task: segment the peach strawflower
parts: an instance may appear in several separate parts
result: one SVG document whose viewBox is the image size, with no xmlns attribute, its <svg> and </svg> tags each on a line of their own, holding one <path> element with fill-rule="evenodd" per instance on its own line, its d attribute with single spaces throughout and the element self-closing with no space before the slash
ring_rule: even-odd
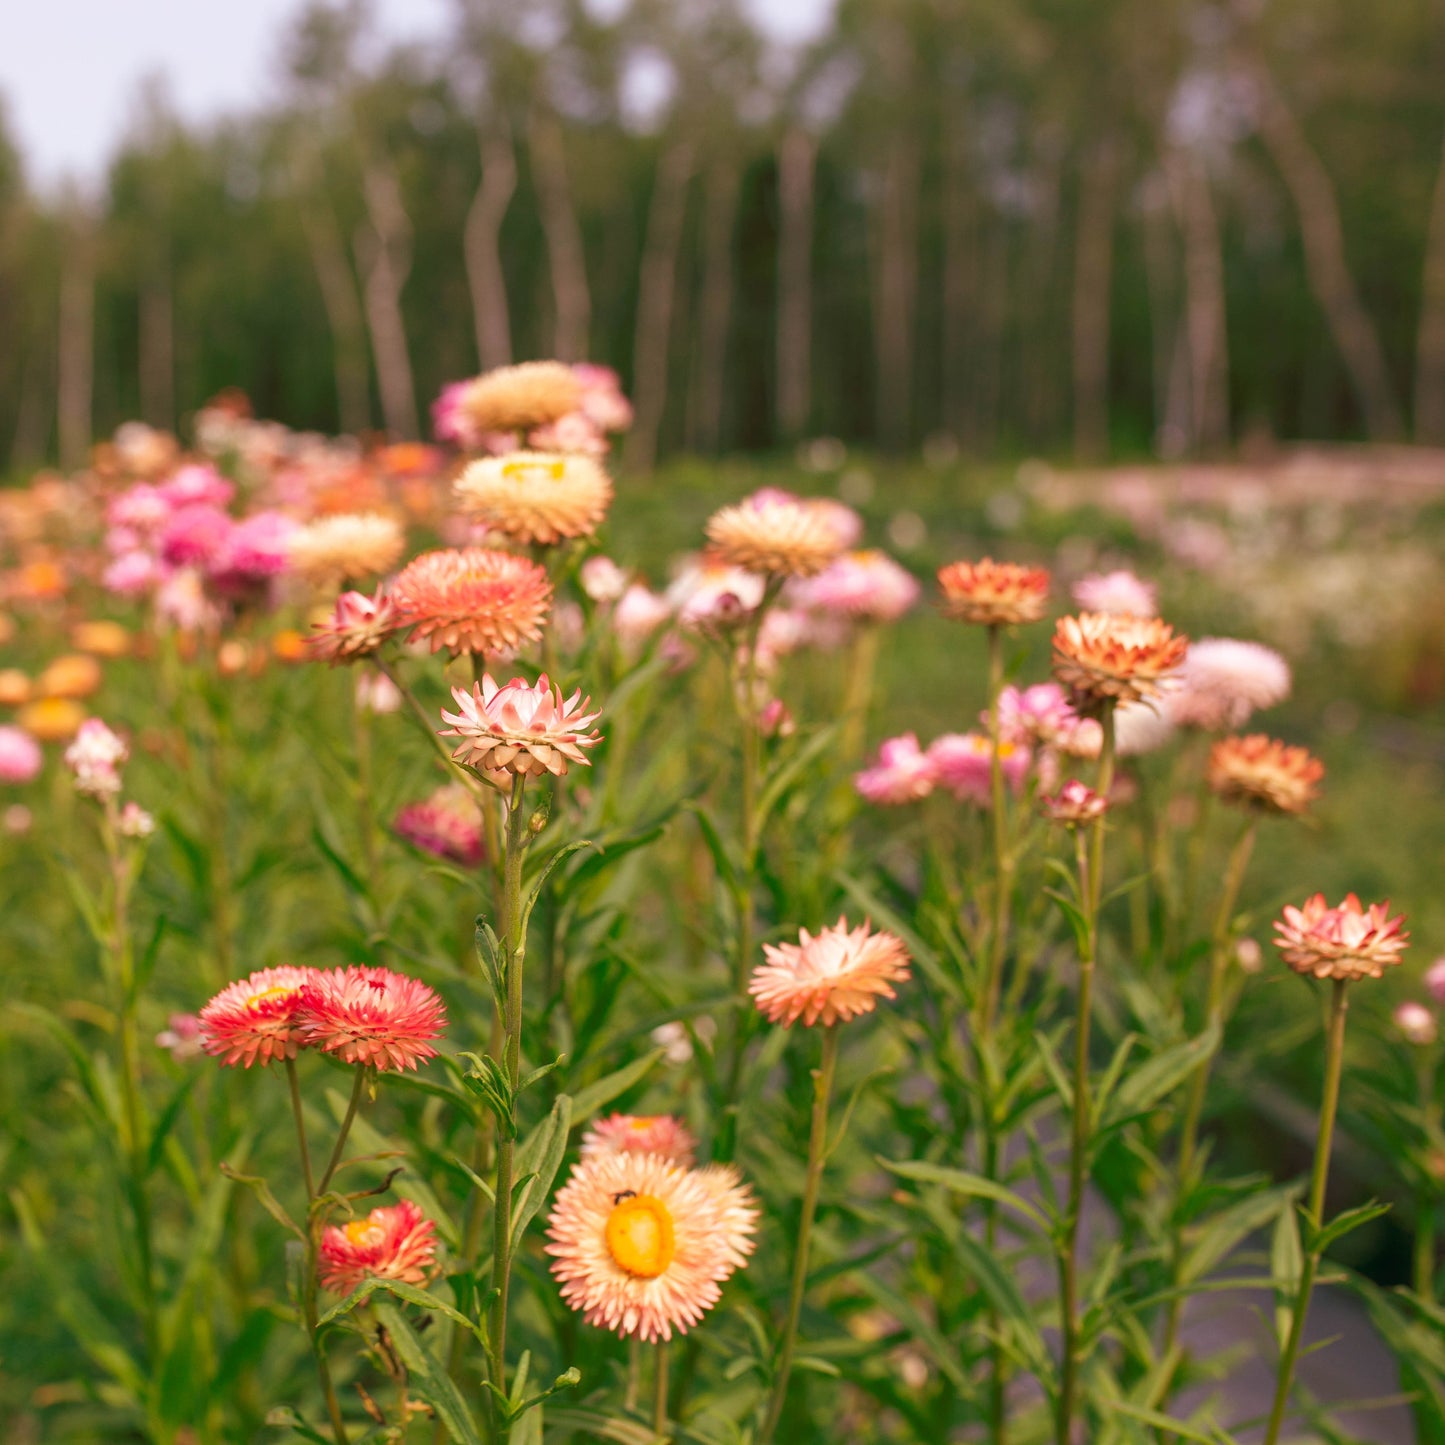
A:
<svg viewBox="0 0 1445 1445">
<path fill-rule="evenodd" d="M 767 962 L 754 970 L 748 987 L 756 1005 L 772 1022 L 790 1026 L 800 1018 L 806 1026 L 831 1025 L 874 1010 L 878 997 L 895 998 L 891 984 L 909 979 L 909 958 L 900 939 L 886 932 L 873 933 L 868 922 L 851 931 L 842 916 L 837 925 L 813 935 L 801 928 L 799 944 L 763 945 Z"/>
<path fill-rule="evenodd" d="M 511 657 L 522 645 L 539 638 L 553 592 L 544 569 L 527 559 L 510 553 L 480 548 L 427 552 L 412 560 L 395 579 L 392 592 L 401 625 L 413 627 L 413 638 L 429 639 L 433 653 L 445 647 L 454 655 L 467 652 Z"/>
<path fill-rule="evenodd" d="M 446 1021 L 444 1004 L 434 991 L 416 979 L 382 967 L 357 965 L 314 973 L 303 989 L 298 1014 L 305 1044 L 339 1056 L 345 1062 L 384 1070 L 415 1068 L 438 1052 L 429 1042 L 442 1034 Z"/>
<path fill-rule="evenodd" d="M 291 569 L 305 579 L 318 585 L 334 585 L 343 578 L 359 578 L 386 573 L 395 566 L 405 548 L 405 537 L 402 527 L 394 518 L 380 513 L 324 515 L 291 533 L 286 539 L 286 549 Z"/>
<path fill-rule="evenodd" d="M 523 432 L 555 422 L 579 408 L 583 387 L 570 367 L 558 361 L 534 361 L 495 369 L 468 382 L 458 396 L 456 405 L 474 429 L 481 432 Z"/>
<path fill-rule="evenodd" d="M 1045 568 L 997 562 L 985 557 L 977 562 L 957 561 L 940 568 L 937 575 L 944 614 L 953 619 L 983 625 L 1008 625 L 1034 622 L 1042 618 L 1046 609 L 1051 577 Z"/>
<path fill-rule="evenodd" d="M 331 617 L 315 625 L 305 642 L 312 655 L 334 665 L 340 662 L 350 662 L 374 653 L 402 624 L 392 599 L 379 588 L 374 596 L 368 597 L 358 591 L 348 591 L 338 597 Z"/>
<path fill-rule="evenodd" d="M 229 1067 L 241 1063 L 247 1068 L 258 1061 L 263 1065 L 293 1057 L 306 1043 L 298 1016 L 302 990 L 316 972 L 309 968 L 284 965 L 255 971 L 247 978 L 228 985 L 200 1010 L 201 1041 L 205 1050 Z"/>
<path fill-rule="evenodd" d="M 323 1286 L 336 1294 L 347 1295 L 371 1278 L 391 1279 L 414 1285 L 424 1284 L 436 1268 L 436 1227 L 411 1200 L 401 1200 L 395 1205 L 374 1207 L 366 1217 L 354 1219 L 342 1226 L 328 1226 L 323 1233 L 319 1249 L 320 1279 Z"/>
<path fill-rule="evenodd" d="M 1328 906 L 1322 893 L 1312 896 L 1301 909 L 1287 905 L 1273 927 L 1279 936 L 1274 940 L 1285 962 L 1297 973 L 1323 979 L 1351 981 L 1367 977 L 1380 978 L 1387 967 L 1398 965 L 1409 936 L 1402 928 L 1404 915 L 1389 919 L 1387 902 L 1364 907 L 1352 892 L 1336 907 Z"/>
<path fill-rule="evenodd" d="M 832 517 L 803 501 L 783 493 L 762 497 L 753 497 L 715 512 L 706 525 L 711 560 L 753 573 L 805 578 L 821 573 L 844 549 Z"/>
<path fill-rule="evenodd" d="M 1056 678 L 1070 693 L 1072 703 L 1079 712 L 1098 712 L 1108 705 L 1147 700 L 1160 695 L 1162 681 L 1177 671 L 1188 646 L 1188 638 L 1175 634 L 1171 626 L 1159 620 L 1095 613 L 1059 618 L 1053 640 L 1053 669 Z"/>
<path fill-rule="evenodd" d="M 36 679 L 35 690 L 39 697 L 83 699 L 92 695 L 100 688 L 103 678 L 101 667 L 94 657 L 85 653 L 65 654 L 53 660 Z"/>
<path fill-rule="evenodd" d="M 477 801 L 466 788 L 456 784 L 445 784 L 424 801 L 406 805 L 398 811 L 392 829 L 403 839 L 423 851 L 466 867 L 476 867 L 485 860 L 485 851 L 481 816 Z"/>
<path fill-rule="evenodd" d="M 455 484 L 454 493 L 463 512 L 521 543 L 551 545 L 568 538 L 591 536 L 601 522 L 614 495 L 611 481 L 599 463 L 585 455 L 523 451 L 500 457 L 483 458 L 470 464 Z"/>
<path fill-rule="evenodd" d="M 590 1323 L 645 1342 L 669 1339 L 697 1324 L 721 1297 L 721 1284 L 744 1263 L 752 1248 L 758 1213 L 737 1174 L 730 1170 L 699 1171 L 682 1168 L 658 1154 L 629 1152 L 600 1155 L 579 1162 L 556 1197 L 548 1221 L 548 1252 L 564 1300 Z"/>
<path fill-rule="evenodd" d="M 519 776 L 551 774 L 561 777 L 572 764 L 590 765 L 583 750 L 594 746 L 602 739 L 598 731 L 585 732 L 601 712 L 587 712 L 591 699 L 583 699 L 580 690 L 564 701 L 560 689 L 553 687 L 544 673 L 534 687 L 518 676 L 500 688 L 488 674 L 469 691 L 453 687 L 452 692 L 459 709 L 458 713 L 441 712 L 442 720 L 452 726 L 438 732 L 463 739 L 452 755 L 455 760 L 480 771 L 505 771 Z"/>
<path fill-rule="evenodd" d="M 106 619 L 96 619 L 77 622 L 71 630 L 71 643 L 78 651 L 109 659 L 114 659 L 126 656 L 131 650 L 132 640 L 130 634 L 119 623 Z"/>
<path fill-rule="evenodd" d="M 1108 810 L 1108 800 L 1078 780 L 1069 780 L 1054 796 L 1044 796 L 1039 799 L 1042 811 L 1051 820 L 1071 827 L 1093 822 Z"/>
<path fill-rule="evenodd" d="M 615 1114 L 598 1120 L 583 1135 L 580 1150 L 583 1160 L 618 1153 L 640 1153 L 657 1155 L 683 1167 L 690 1167 L 694 1161 L 696 1140 L 683 1122 L 672 1115 L 638 1116 Z"/>
<path fill-rule="evenodd" d="M 1209 756 L 1207 776 L 1209 788 L 1224 801 L 1270 813 L 1301 815 L 1318 795 L 1318 785 L 1325 772 L 1324 765 L 1303 747 L 1290 746 L 1261 734 L 1221 739 L 1213 745 Z"/>
</svg>

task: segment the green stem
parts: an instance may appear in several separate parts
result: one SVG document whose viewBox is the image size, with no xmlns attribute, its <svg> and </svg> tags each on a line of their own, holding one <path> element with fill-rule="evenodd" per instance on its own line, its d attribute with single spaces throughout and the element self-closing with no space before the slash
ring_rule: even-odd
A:
<svg viewBox="0 0 1445 1445">
<path fill-rule="evenodd" d="M 356 1068 L 353 1085 L 346 1112 L 343 1118 L 329 1159 L 316 1191 L 316 1197 L 324 1196 L 341 1161 L 343 1151 L 359 1106 L 363 1090 L 367 1081 L 368 1069 L 364 1066 Z"/>
<path fill-rule="evenodd" d="M 838 1042 L 836 1025 L 823 1028 L 822 1060 L 814 1078 L 814 1089 L 806 1179 L 795 1249 L 790 1293 L 770 1402 L 763 1425 L 757 1437 L 757 1445 L 771 1445 L 784 1407 L 795 1350 L 797 1332 L 807 1280 L 811 1237 L 826 1157 L 828 1112 L 836 1069 Z"/>
<path fill-rule="evenodd" d="M 653 1416 L 653 1429 L 656 1436 L 665 1440 L 668 1435 L 668 1396 L 669 1374 L 668 1347 L 666 1340 L 659 1340 L 655 1349 L 655 1365 L 656 1369 L 654 1387 Z"/>
<path fill-rule="evenodd" d="M 1348 980 L 1334 979 L 1327 1042 L 1325 1078 L 1306 1221 L 1311 1236 L 1317 1237 L 1322 1228 L 1326 1185 L 1342 1074 L 1345 1031 L 1348 1007 Z M 1293 1378 L 1296 1362 L 1303 1339 L 1306 1318 L 1321 1256 L 1319 1247 L 1311 1247 L 1305 1255 L 1289 1333 L 1279 1364 L 1273 1403 L 1263 1445 L 1277 1445 Z"/>
<path fill-rule="evenodd" d="M 296 1065 L 294 1058 L 287 1058 L 285 1062 L 292 1110 L 297 1133 L 303 1176 L 309 1205 L 316 1196 L 316 1192 L 308 1142 L 304 1125 L 303 1110 Z"/>
<path fill-rule="evenodd" d="M 990 774 L 995 887 L 987 973 L 980 1006 L 979 1032 L 984 1039 L 991 1037 L 998 1007 L 1006 949 L 1013 878 L 1013 866 L 1008 842 L 1005 782 L 1000 749 L 999 718 L 999 699 L 1003 684 L 1003 665 L 1002 628 L 996 624 L 988 627 L 988 656 L 989 678 L 988 727 L 991 748 Z"/>
<path fill-rule="evenodd" d="M 1413 1277 L 1415 1294 L 1432 1305 L 1436 1298 L 1435 1284 L 1437 1243 L 1436 1220 L 1437 1192 L 1427 1187 L 1419 1192 L 1413 1255 Z M 1438 1137 L 1441 1124 L 1441 1109 L 1435 1098 L 1435 1050 L 1421 1048 L 1418 1069 L 1420 1107 L 1425 1119 L 1427 1139 Z"/>
</svg>

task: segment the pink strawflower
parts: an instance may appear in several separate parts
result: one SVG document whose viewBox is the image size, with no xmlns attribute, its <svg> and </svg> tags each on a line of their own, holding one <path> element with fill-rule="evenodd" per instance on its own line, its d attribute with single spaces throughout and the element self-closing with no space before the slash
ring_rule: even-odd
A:
<svg viewBox="0 0 1445 1445">
<path fill-rule="evenodd" d="M 220 509 L 228 506 L 235 494 L 235 487 L 208 464 L 194 464 L 181 467 L 155 490 L 174 509 L 200 504 Z"/>
<path fill-rule="evenodd" d="M 199 1013 L 203 1048 L 227 1066 L 260 1064 L 294 1058 L 305 1042 L 298 1015 L 302 990 L 315 973 L 313 969 L 286 965 L 254 971 L 248 978 L 232 983 L 210 1000 Z"/>
<path fill-rule="evenodd" d="M 754 970 L 748 988 L 759 1009 L 774 1023 L 790 1026 L 801 1018 L 804 1024 L 829 1026 L 872 1011 L 879 997 L 895 998 L 892 984 L 909 979 L 909 957 L 900 940 L 887 932 L 873 933 L 868 922 L 851 931 L 842 916 L 837 925 L 811 936 L 806 928 L 800 931 L 798 944 L 763 945 L 767 962 Z"/>
<path fill-rule="evenodd" d="M 171 623 L 183 632 L 213 631 L 220 626 L 221 615 L 218 605 L 207 596 L 200 574 L 187 566 L 163 577 L 155 595 L 156 614 L 159 619 Z"/>
<path fill-rule="evenodd" d="M 580 386 L 579 411 L 598 431 L 604 433 L 620 433 L 629 430 L 633 422 L 633 408 L 622 391 L 620 378 L 614 369 L 590 363 L 576 363 L 571 369 Z"/>
<path fill-rule="evenodd" d="M 1000 691 L 998 703 L 998 720 L 1000 739 L 1021 747 L 1052 744 L 1075 729 L 1080 720 L 1068 701 L 1063 689 L 1057 683 L 1045 682 L 1024 688 L 1008 685 Z M 980 722 L 987 728 L 989 720 L 988 710 L 980 712 Z"/>
<path fill-rule="evenodd" d="M 471 449 L 475 444 L 477 432 L 464 411 L 462 403 L 470 384 L 467 380 L 446 384 L 430 406 L 433 432 L 437 440 L 454 443 L 464 449 Z"/>
<path fill-rule="evenodd" d="M 635 1116 L 617 1113 L 595 1121 L 583 1136 L 580 1148 L 582 1160 L 621 1153 L 637 1153 L 657 1155 L 681 1167 L 692 1167 L 697 1141 L 682 1121 L 671 1115 Z"/>
<path fill-rule="evenodd" d="M 1053 796 L 1044 796 L 1040 798 L 1041 809 L 1050 820 L 1069 826 L 1076 826 L 1091 822 L 1102 816 L 1108 810 L 1108 800 L 1078 780 L 1070 780 Z"/>
<path fill-rule="evenodd" d="M 111 528 L 128 529 L 144 535 L 160 531 L 175 507 L 160 490 L 151 484 L 142 482 L 134 485 L 111 499 L 106 508 L 106 521 Z"/>
<path fill-rule="evenodd" d="M 430 1041 L 441 1035 L 446 1023 L 445 1005 L 433 990 L 416 979 L 382 967 L 356 965 L 324 972 L 316 971 L 303 988 L 297 1015 L 305 1044 L 339 1056 L 345 1063 L 378 1068 L 382 1071 L 412 1069 L 437 1053 Z"/>
<path fill-rule="evenodd" d="M 228 513 L 209 503 L 198 502 L 179 507 L 166 522 L 160 538 L 161 554 L 165 561 L 174 566 L 193 565 L 210 568 L 222 554 L 228 543 L 235 523 Z"/>
<path fill-rule="evenodd" d="M 134 801 L 127 801 L 121 809 L 117 822 L 117 828 L 122 836 L 137 840 L 148 838 L 153 835 L 156 826 L 154 817 Z"/>
<path fill-rule="evenodd" d="M 1435 960 L 1426 971 L 1423 980 L 1426 991 L 1436 1003 L 1445 1006 L 1445 956 Z"/>
<path fill-rule="evenodd" d="M 527 436 L 527 446 L 531 450 L 597 457 L 604 456 L 608 450 L 608 443 L 604 434 L 582 410 L 565 415 L 552 423 L 535 428 Z"/>
<path fill-rule="evenodd" d="M 1352 892 L 1336 907 L 1328 906 L 1322 893 L 1314 895 L 1300 909 L 1287 905 L 1274 925 L 1278 937 L 1274 940 L 1285 962 L 1298 973 L 1324 979 L 1351 981 L 1366 977 L 1381 978 L 1386 967 L 1398 965 L 1409 936 L 1402 928 L 1403 915 L 1389 919 L 1387 902 L 1363 906 Z"/>
<path fill-rule="evenodd" d="M 670 619 L 673 612 L 668 600 L 641 583 L 634 583 L 625 590 L 612 612 L 612 625 L 623 648 L 636 648 Z"/>
<path fill-rule="evenodd" d="M 874 550 L 846 552 L 815 577 L 790 583 L 789 596 L 799 605 L 862 621 L 891 622 L 899 619 L 916 604 L 921 592 L 919 584 L 909 572 L 884 553 Z"/>
<path fill-rule="evenodd" d="M 1412 1000 L 1403 1002 L 1396 1007 L 1393 1014 L 1393 1021 L 1407 1042 L 1422 1047 L 1433 1045 L 1438 1037 L 1438 1025 L 1434 1013 L 1421 1003 Z"/>
<path fill-rule="evenodd" d="M 965 734 L 943 734 L 930 745 L 926 753 L 933 768 L 937 785 L 950 791 L 961 801 L 970 801 L 985 809 L 991 805 L 993 747 L 988 737 L 978 731 Z M 1005 741 L 1000 743 L 999 754 L 1005 783 L 1014 794 L 1020 793 L 1028 776 L 1032 755 L 1028 748 Z"/>
<path fill-rule="evenodd" d="M 349 591 L 338 596 L 331 618 L 315 625 L 306 641 L 313 655 L 334 665 L 339 662 L 349 662 L 374 653 L 402 624 L 392 600 L 381 588 L 370 598 L 359 592 Z"/>
<path fill-rule="evenodd" d="M 167 1028 L 154 1037 L 157 1046 L 170 1052 L 177 1061 L 183 1061 L 200 1056 L 205 1050 L 202 1022 L 198 1014 L 177 1013 L 169 1016 Z"/>
<path fill-rule="evenodd" d="M 593 602 L 601 604 L 614 603 L 623 597 L 629 586 L 628 574 L 609 557 L 597 554 L 584 561 L 579 571 L 579 580 L 584 592 Z"/>
<path fill-rule="evenodd" d="M 485 859 L 486 853 L 478 804 L 466 789 L 457 784 L 448 784 L 438 789 L 424 801 L 406 805 L 397 813 L 392 829 L 403 839 L 423 851 L 466 867 L 478 867 Z"/>
<path fill-rule="evenodd" d="M 1105 574 L 1089 574 L 1075 583 L 1071 590 L 1073 599 L 1081 610 L 1095 613 L 1149 617 L 1157 616 L 1157 589 L 1154 584 L 1143 581 L 1131 571 L 1121 569 Z"/>
<path fill-rule="evenodd" d="M 402 693 L 389 677 L 379 672 L 360 671 L 357 676 L 355 690 L 355 703 L 360 710 L 378 715 L 394 714 L 405 705 Z"/>
<path fill-rule="evenodd" d="M 102 798 L 118 794 L 121 787 L 120 768 L 128 757 L 128 745 L 98 718 L 87 718 L 81 725 L 64 755 L 65 761 L 74 775 L 76 791 L 84 795 Z"/>
<path fill-rule="evenodd" d="M 766 586 L 764 577 L 740 568 L 705 560 L 686 567 L 668 587 L 667 601 L 676 608 L 681 625 L 703 629 L 717 629 L 739 626 L 761 603 Z"/>
<path fill-rule="evenodd" d="M 0 726 L 0 782 L 15 784 L 29 782 L 40 772 L 43 762 L 43 755 L 40 746 L 29 734 L 14 726 Z"/>
<path fill-rule="evenodd" d="M 436 1227 L 411 1200 L 400 1200 L 396 1205 L 374 1207 L 365 1218 L 354 1219 L 342 1226 L 328 1226 L 323 1232 L 319 1249 L 320 1281 L 326 1289 L 343 1296 L 351 1293 L 370 1278 L 390 1279 L 417 1286 L 424 1284 L 436 1269 Z"/>
<path fill-rule="evenodd" d="M 222 585 L 241 586 L 279 576 L 289 569 L 289 540 L 298 529 L 292 519 L 273 509 L 253 514 L 233 526 L 220 550 L 211 560 L 210 569 L 213 580 Z"/>
<path fill-rule="evenodd" d="M 877 762 L 871 767 L 855 774 L 854 783 L 859 794 L 870 802 L 883 805 L 899 805 L 919 800 L 931 794 L 937 780 L 935 766 L 929 755 L 920 749 L 916 734 L 910 733 L 886 740 L 881 744 Z"/>
<path fill-rule="evenodd" d="M 1176 730 L 1174 718 L 1168 707 L 1169 693 L 1161 699 L 1128 703 L 1117 708 L 1114 716 L 1116 753 L 1118 757 L 1140 756 L 1155 752 L 1167 745 L 1173 738 Z"/>
<path fill-rule="evenodd" d="M 162 574 L 160 565 L 155 558 L 145 551 L 136 550 L 119 555 L 107 565 L 102 574 L 101 581 L 105 589 L 119 596 L 133 597 L 147 592 L 161 580 Z"/>
<path fill-rule="evenodd" d="M 590 764 L 583 750 L 594 746 L 602 739 L 599 731 L 585 732 L 601 712 L 587 712 L 591 699 L 583 699 L 579 690 L 564 702 L 560 689 L 552 686 L 544 673 L 534 686 L 518 676 L 500 688 L 488 674 L 469 691 L 457 687 L 451 690 L 459 709 L 458 713 L 441 712 L 442 720 L 451 725 L 439 734 L 463 739 L 452 755 L 455 760 L 482 771 L 505 771 L 517 775 L 565 774 L 571 764 Z"/>
<path fill-rule="evenodd" d="M 1191 726 L 1211 731 L 1240 729 L 1256 709 L 1268 708 L 1284 700 L 1291 691 L 1291 674 L 1288 664 L 1280 654 L 1260 644 L 1233 639 L 1207 638 L 1189 644 L 1178 678 L 1178 688 L 1169 695 L 1167 705 L 1170 716 L 1178 726 Z"/>
</svg>

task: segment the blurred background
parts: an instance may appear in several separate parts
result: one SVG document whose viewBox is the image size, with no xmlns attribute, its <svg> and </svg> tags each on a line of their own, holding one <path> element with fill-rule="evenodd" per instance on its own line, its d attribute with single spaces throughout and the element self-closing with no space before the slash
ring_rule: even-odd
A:
<svg viewBox="0 0 1445 1445">
<path fill-rule="evenodd" d="M 671 451 L 765 450 L 818 434 L 881 449 L 981 456 L 1183 457 L 1295 438 L 1445 441 L 1445 5 L 1418 0 L 758 0 L 424 0 L 232 6 L 67 0 L 10 13 L 0 65 L 0 472 L 84 459 L 91 440 L 130 416 L 172 429 L 221 387 L 240 386 L 260 413 L 299 427 L 421 436 L 442 383 L 515 358 L 588 358 L 618 367 L 639 411 L 623 463 L 639 471 Z"/>
</svg>

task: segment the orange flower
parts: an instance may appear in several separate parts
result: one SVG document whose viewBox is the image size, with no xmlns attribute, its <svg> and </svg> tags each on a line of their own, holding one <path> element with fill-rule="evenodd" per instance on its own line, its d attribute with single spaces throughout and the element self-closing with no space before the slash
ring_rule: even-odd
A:
<svg viewBox="0 0 1445 1445">
<path fill-rule="evenodd" d="M 1303 747 L 1290 746 L 1261 734 L 1221 739 L 1211 747 L 1207 776 L 1210 789 L 1224 801 L 1265 812 L 1296 815 L 1303 814 L 1318 794 L 1318 784 L 1324 773 L 1324 765 Z"/>
<path fill-rule="evenodd" d="M 1386 967 L 1398 965 L 1409 936 L 1402 929 L 1404 915 L 1388 918 L 1388 902 L 1362 907 L 1356 894 L 1350 893 L 1337 908 L 1328 906 L 1322 893 L 1312 896 L 1301 909 L 1287 905 L 1274 925 L 1278 937 L 1274 940 L 1285 962 L 1297 973 L 1322 979 L 1345 981 L 1381 977 Z"/>
<path fill-rule="evenodd" d="M 131 649 L 131 637 L 124 627 L 111 620 L 100 619 L 77 622 L 71 630 L 71 642 L 78 652 L 91 654 L 104 658 L 113 659 L 126 656 Z"/>
<path fill-rule="evenodd" d="M 1098 712 L 1108 705 L 1147 700 L 1161 694 L 1161 682 L 1177 670 L 1186 652 L 1189 640 L 1158 619 L 1094 613 L 1059 618 L 1053 640 L 1053 668 L 1056 679 L 1070 691 L 1072 703 L 1079 712 Z"/>
<path fill-rule="evenodd" d="M 79 704 L 68 698 L 47 697 L 39 699 L 23 707 L 16 718 L 16 724 L 38 741 L 47 742 L 61 741 L 73 737 L 85 719 L 86 714 Z"/>
<path fill-rule="evenodd" d="M 943 612 L 950 618 L 982 625 L 1009 625 L 1039 621 L 1044 616 L 1050 585 L 1050 574 L 1043 568 L 996 562 L 985 557 L 978 562 L 958 561 L 942 566 L 937 575 L 943 598 Z"/>
<path fill-rule="evenodd" d="M 55 658 L 44 670 L 36 681 L 36 691 L 40 697 L 78 699 L 88 697 L 98 690 L 102 682 L 102 671 L 95 658 L 85 653 L 74 653 Z"/>
<path fill-rule="evenodd" d="M 900 940 L 887 932 L 872 933 L 868 922 L 850 931 L 844 917 L 836 926 L 812 935 L 802 928 L 798 944 L 763 945 L 767 962 L 755 969 L 748 987 L 759 1009 L 773 1022 L 789 1026 L 801 1018 L 805 1025 L 831 1025 L 874 1010 L 878 997 L 895 998 L 892 984 L 909 978 L 909 958 Z"/>
<path fill-rule="evenodd" d="M 398 612 L 398 626 L 412 626 L 414 638 L 430 639 L 432 652 L 447 648 L 454 656 L 464 652 L 510 657 L 524 644 L 538 638 L 551 601 L 551 586 L 544 569 L 525 558 L 486 548 L 428 552 L 412 560 L 395 579 L 391 596 Z"/>
<path fill-rule="evenodd" d="M 349 1294 L 370 1278 L 391 1279 L 414 1285 L 424 1284 L 436 1267 L 436 1227 L 411 1200 L 402 1200 L 396 1205 L 375 1207 L 364 1219 L 355 1219 L 340 1227 L 331 1225 L 324 1230 L 319 1248 L 320 1278 L 324 1287 L 338 1294 Z"/>
</svg>

